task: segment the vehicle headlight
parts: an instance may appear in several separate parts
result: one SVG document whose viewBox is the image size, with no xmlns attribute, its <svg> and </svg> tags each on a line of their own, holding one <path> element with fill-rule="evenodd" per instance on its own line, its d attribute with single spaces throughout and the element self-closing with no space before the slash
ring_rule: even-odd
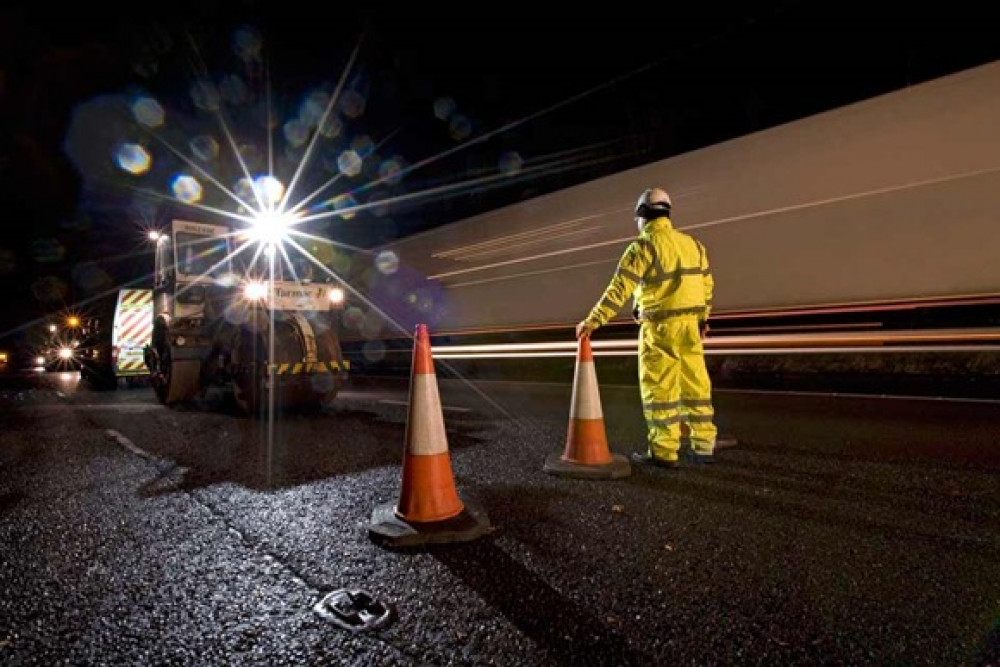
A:
<svg viewBox="0 0 1000 667">
<path fill-rule="evenodd" d="M 244 298 L 250 301 L 254 301 L 264 299 L 267 295 L 267 286 L 265 283 L 257 281 L 252 281 L 245 284 L 243 292 Z"/>
<path fill-rule="evenodd" d="M 345 295 L 344 290 L 338 287 L 334 287 L 329 290 L 328 295 L 330 300 L 332 304 L 338 305 L 343 303 L 345 299 Z"/>
</svg>

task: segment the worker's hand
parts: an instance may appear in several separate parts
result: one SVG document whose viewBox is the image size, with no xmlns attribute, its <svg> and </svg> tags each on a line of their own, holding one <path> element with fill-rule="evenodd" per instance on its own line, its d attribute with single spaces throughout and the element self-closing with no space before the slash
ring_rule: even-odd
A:
<svg viewBox="0 0 1000 667">
<path fill-rule="evenodd" d="M 576 337 L 578 340 L 585 337 L 589 337 L 592 331 L 596 328 L 589 324 L 585 321 L 581 321 L 576 327 Z"/>
</svg>

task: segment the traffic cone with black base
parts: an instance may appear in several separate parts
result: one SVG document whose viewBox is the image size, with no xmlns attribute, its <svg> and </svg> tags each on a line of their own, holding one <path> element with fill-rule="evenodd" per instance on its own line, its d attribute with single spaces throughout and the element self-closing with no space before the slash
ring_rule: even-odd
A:
<svg viewBox="0 0 1000 667">
<path fill-rule="evenodd" d="M 469 541 L 488 532 L 490 525 L 486 513 L 473 501 L 461 499 L 455 487 L 437 382 L 426 324 L 417 326 L 413 356 L 406 435 L 406 448 L 403 461 L 401 490 L 398 500 L 377 506 L 373 512 L 369 532 L 373 540 L 389 546 L 406 546 L 433 543 Z"/>
<path fill-rule="evenodd" d="M 554 475 L 587 479 L 615 479 L 627 476 L 631 473 L 630 463 L 624 456 L 611 453 L 607 441 L 602 409 L 595 368 L 589 337 L 583 337 L 579 341 L 567 439 L 563 453 L 550 455 L 545 462 L 544 471 Z"/>
</svg>

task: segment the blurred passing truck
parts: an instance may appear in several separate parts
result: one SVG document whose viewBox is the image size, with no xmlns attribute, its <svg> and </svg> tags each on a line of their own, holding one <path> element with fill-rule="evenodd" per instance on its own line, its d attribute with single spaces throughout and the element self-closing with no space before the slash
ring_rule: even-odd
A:
<svg viewBox="0 0 1000 667">
<path fill-rule="evenodd" d="M 258 245 L 241 232 L 224 225 L 175 220 L 156 241 L 152 336 L 144 357 L 158 399 L 168 407 L 197 398 L 210 387 L 221 387 L 231 392 L 239 409 L 249 416 L 260 416 L 271 407 L 319 408 L 331 403 L 346 379 L 348 364 L 343 358 L 338 329 L 345 291 L 329 282 L 313 282 L 308 265 L 292 269 L 286 251 L 276 244 Z"/>
</svg>

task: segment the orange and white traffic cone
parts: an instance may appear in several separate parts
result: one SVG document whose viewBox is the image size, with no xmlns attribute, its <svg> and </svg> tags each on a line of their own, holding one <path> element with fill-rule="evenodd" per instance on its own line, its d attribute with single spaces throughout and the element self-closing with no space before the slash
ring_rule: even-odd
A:
<svg viewBox="0 0 1000 667">
<path fill-rule="evenodd" d="M 471 540 L 488 532 L 489 520 L 477 504 L 460 498 L 455 486 L 438 388 L 426 324 L 417 326 L 413 355 L 401 488 L 398 500 L 377 506 L 373 512 L 370 532 L 371 538 L 394 546 Z"/>
<path fill-rule="evenodd" d="M 613 479 L 628 476 L 632 470 L 625 456 L 611 453 L 607 440 L 594 362 L 589 337 L 584 337 L 579 340 L 567 438 L 562 455 L 551 455 L 545 460 L 544 471 L 554 475 L 591 479 Z"/>
</svg>

